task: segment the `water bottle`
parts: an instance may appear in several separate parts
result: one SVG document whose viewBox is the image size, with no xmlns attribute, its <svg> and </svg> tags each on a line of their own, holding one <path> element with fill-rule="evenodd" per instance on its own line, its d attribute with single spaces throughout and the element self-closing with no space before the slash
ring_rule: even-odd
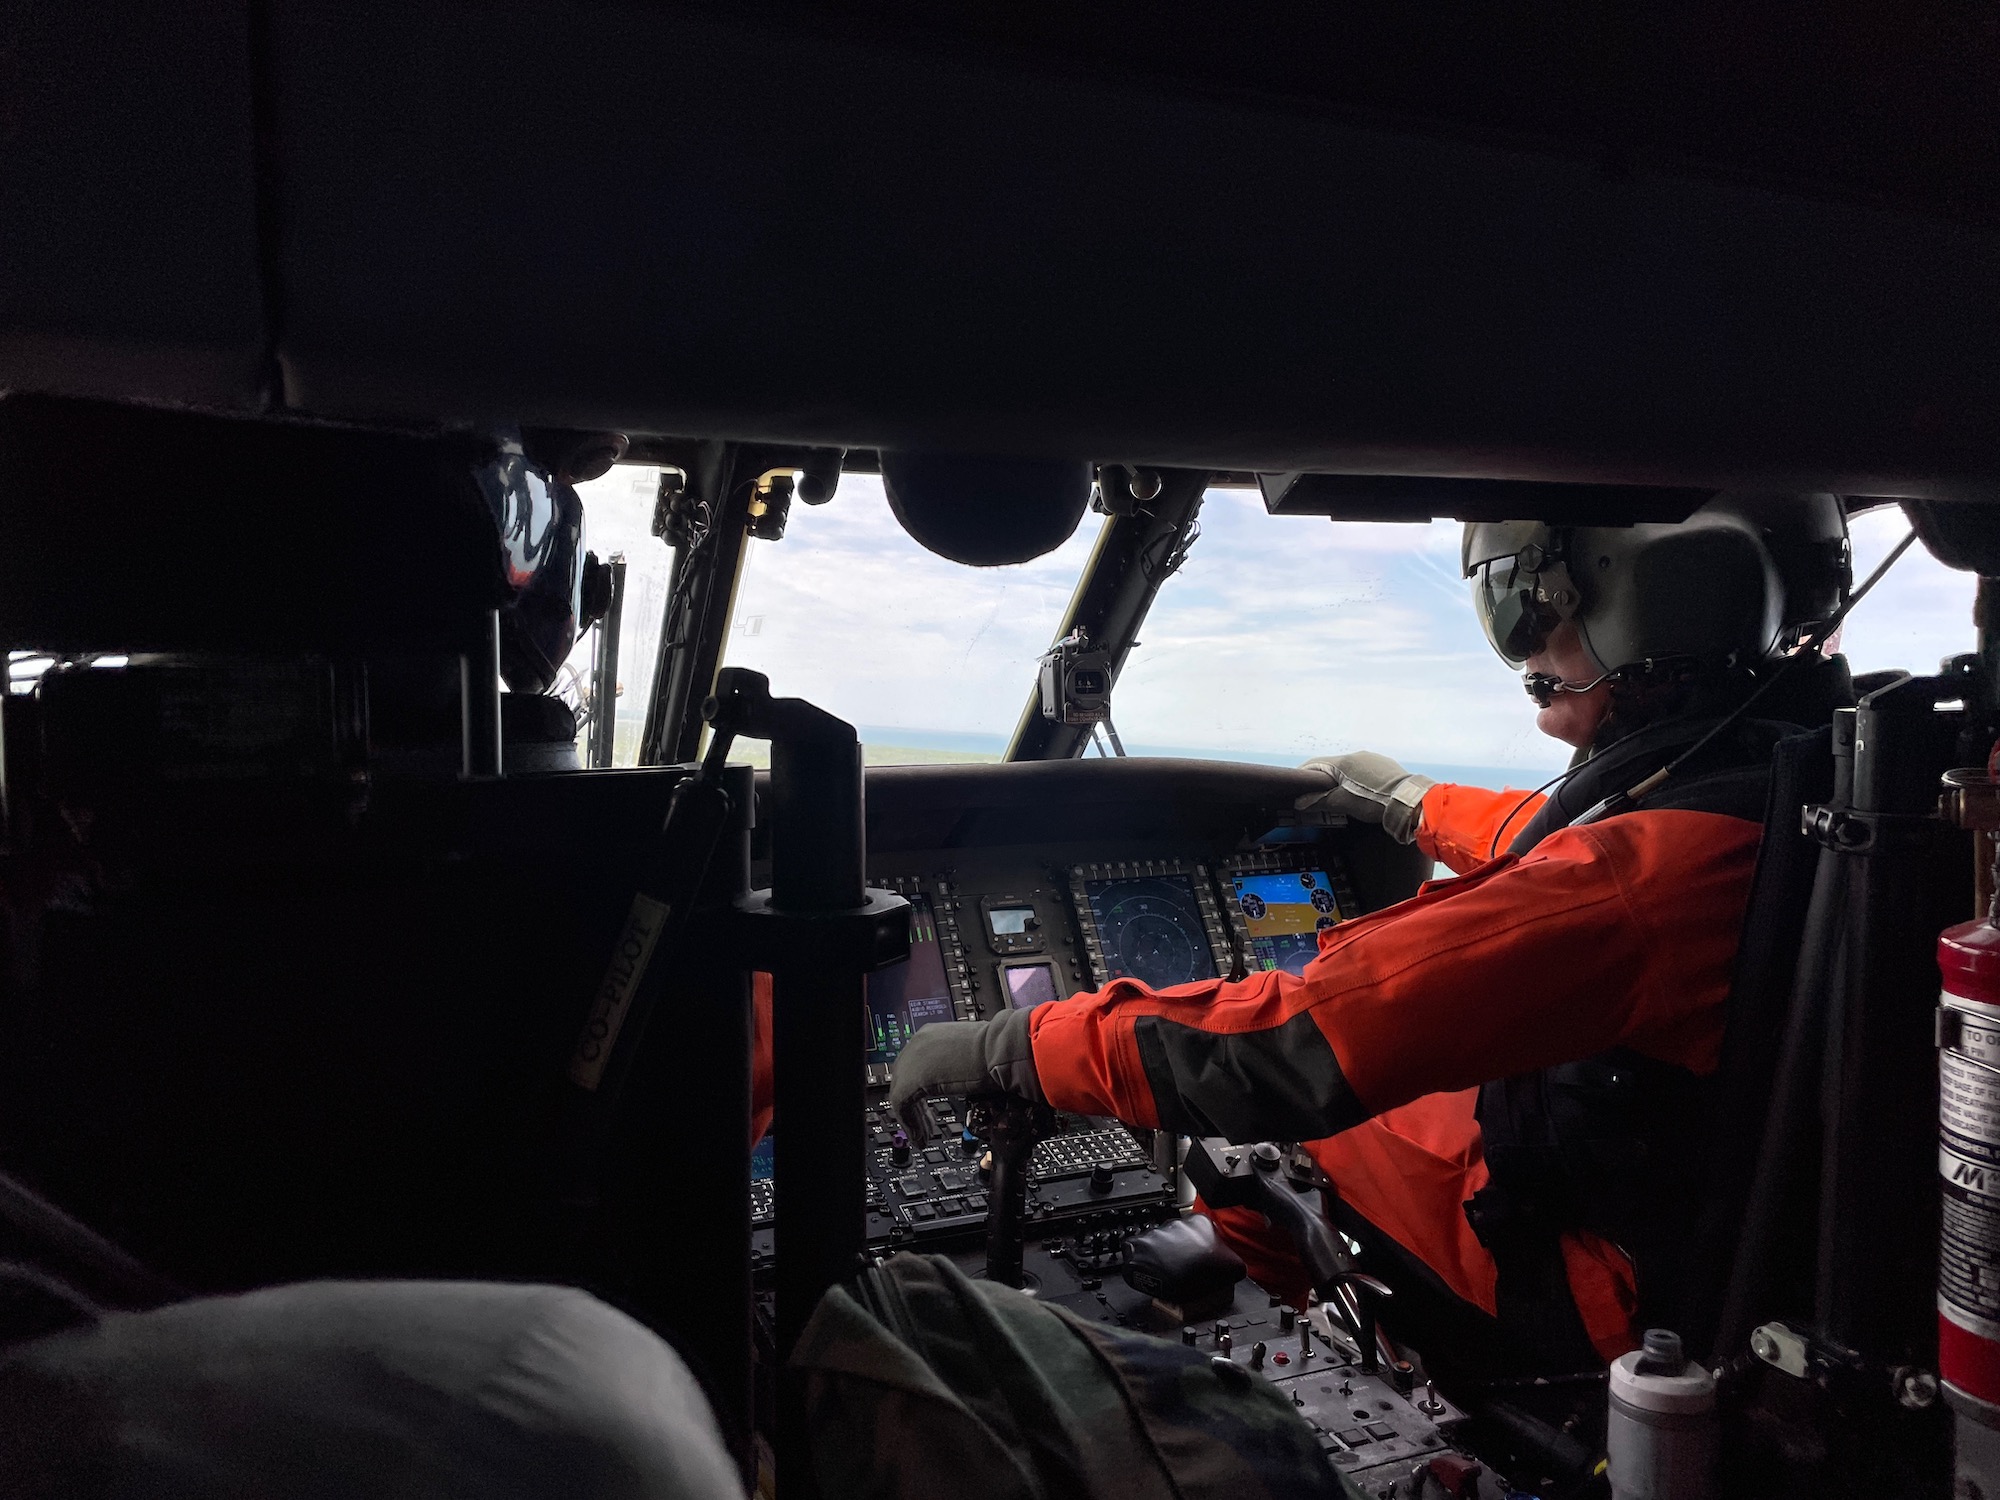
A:
<svg viewBox="0 0 2000 1500">
<path fill-rule="evenodd" d="M 1687 1359 L 1679 1335 L 1668 1330 L 1647 1330 L 1643 1348 L 1617 1358 L 1611 1369 L 1607 1436 L 1608 1474 L 1614 1500 L 1714 1500 L 1717 1447 L 1716 1389 L 1711 1372 Z"/>
</svg>

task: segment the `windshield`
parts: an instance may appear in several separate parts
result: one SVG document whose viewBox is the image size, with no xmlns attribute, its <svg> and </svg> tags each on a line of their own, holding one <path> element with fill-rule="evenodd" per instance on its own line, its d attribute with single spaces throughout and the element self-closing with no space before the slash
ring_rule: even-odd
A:
<svg viewBox="0 0 2000 1500">
<path fill-rule="evenodd" d="M 1209 757 L 1291 765 L 1313 756 L 1367 749 L 1385 753 L 1428 775 L 1474 785 L 1533 787 L 1564 770 L 1569 750 L 1535 730 L 1535 708 L 1481 632 L 1468 583 L 1460 577 L 1460 524 L 1332 523 L 1320 517 L 1270 517 L 1255 490 L 1210 489 L 1201 516 L 1202 534 L 1181 572 L 1164 586 L 1113 694 L 1113 719 L 1128 753 Z M 1945 569 L 1919 547 L 1907 554 L 1849 620 L 1841 641 L 1856 672 L 1896 666 L 1927 673 L 1945 656 L 1971 649 L 1974 576 Z M 1854 518 L 1854 576 L 1863 579 L 1909 528 L 1894 507 Z"/>
<path fill-rule="evenodd" d="M 657 466 L 623 465 L 576 487 L 584 505 L 584 546 L 606 563 L 621 555 L 626 565 L 616 670 L 615 728 L 612 764 L 632 767 L 638 760 L 672 565 L 672 552 L 651 530 L 661 470 Z M 580 741 L 595 706 L 589 703 L 590 673 L 599 631 L 592 629 L 579 638 L 555 690 L 579 712 Z"/>
<path fill-rule="evenodd" d="M 1534 730 L 1534 707 L 1483 638 L 1459 564 L 1459 523 L 1387 524 L 1269 516 L 1255 490 L 1213 488 L 1204 500 L 1200 536 L 1181 571 L 1165 584 L 1115 689 L 1112 720 L 1128 753 L 1296 764 L 1311 756 L 1374 748 L 1432 776 L 1478 785 L 1536 786 L 1565 768 L 1566 750 Z M 1103 521 L 1093 513 L 1057 551 L 1022 566 L 975 570 L 925 552 L 894 521 L 876 476 L 847 475 L 827 506 L 794 505 L 784 542 L 750 541 L 724 661 L 766 672 L 777 694 L 805 696 L 858 726 L 872 764 L 998 761 Z M 603 559 L 622 551 L 628 567 L 621 636 L 615 765 L 634 764 L 650 691 L 671 553 L 650 531 L 659 469 L 627 465 L 583 486 L 587 545 Z M 1906 554 L 1842 629 L 1841 644 L 1857 672 L 1896 667 L 1924 673 L 1972 645 L 1973 575 L 1946 569 L 1919 546 Z M 1852 519 L 1855 579 L 1864 578 L 1908 529 L 1893 505 Z M 593 634 L 580 641 L 572 662 L 587 681 Z"/>
<path fill-rule="evenodd" d="M 1211 488 L 1201 512 L 1201 535 L 1181 572 L 1164 586 L 1114 692 L 1113 716 L 1127 752 L 1296 764 L 1310 757 L 1364 749 L 1381 751 L 1428 775 L 1474 784 L 1533 786 L 1563 770 L 1568 751 L 1534 731 L 1534 707 L 1484 638 L 1460 567 L 1460 524 L 1333 523 L 1319 516 L 1270 516 L 1255 490 Z"/>
<path fill-rule="evenodd" d="M 1856 674 L 1895 668 L 1921 674 L 1935 673 L 1943 659 L 1975 649 L 1974 601 L 1977 575 L 1945 568 L 1919 543 L 1903 556 L 1842 625 L 1837 642 Z M 1850 518 L 1854 582 L 1862 583 L 1911 529 L 1900 508 L 1888 505 Z"/>
<path fill-rule="evenodd" d="M 877 476 L 845 475 L 832 502 L 816 508 L 794 503 L 784 541 L 750 541 L 723 662 L 764 672 L 779 696 L 801 696 L 858 726 L 871 765 L 1000 760 L 1103 521 L 1090 513 L 1065 545 L 1031 563 L 974 569 L 923 550 L 894 520 Z M 752 759 L 762 746 L 745 743 L 740 758 Z"/>
</svg>

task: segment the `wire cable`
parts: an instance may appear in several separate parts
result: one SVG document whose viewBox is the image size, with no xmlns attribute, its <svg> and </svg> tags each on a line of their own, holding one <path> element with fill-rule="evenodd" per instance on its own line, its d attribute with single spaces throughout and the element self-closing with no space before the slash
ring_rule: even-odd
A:
<svg viewBox="0 0 2000 1500">
<path fill-rule="evenodd" d="M 1514 806 L 1496 828 L 1489 846 L 1487 859 L 1496 858 L 1499 841 L 1511 823 L 1536 796 L 1544 794 L 1576 773 L 1587 761 L 1571 767 L 1537 788 L 1526 793 Z"/>
</svg>

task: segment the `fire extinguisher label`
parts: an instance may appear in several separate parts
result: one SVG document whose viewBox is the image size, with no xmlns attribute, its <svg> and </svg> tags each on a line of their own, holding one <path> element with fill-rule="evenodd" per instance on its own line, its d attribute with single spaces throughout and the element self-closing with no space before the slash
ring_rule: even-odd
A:
<svg viewBox="0 0 2000 1500">
<path fill-rule="evenodd" d="M 2000 1335 L 2000 1014 L 1991 1006 L 1946 994 L 1939 1060 L 1940 1114 L 1939 1168 L 1942 1193 L 1938 1302 L 1940 1312 L 1954 1323 L 1987 1339 Z M 1958 1372 L 1945 1370 L 1948 1380 Z"/>
<path fill-rule="evenodd" d="M 2000 1325 L 2000 1167 L 1959 1156 L 1946 1148 L 1939 1149 L 1943 1195 L 1938 1292 L 1940 1309 L 1966 1327 L 1970 1318 L 1986 1325 Z"/>
<path fill-rule="evenodd" d="M 2000 1166 L 2000 1068 L 1981 1063 L 1950 1047 L 1940 1052 L 1940 1126 L 1943 1145 L 1967 1159 Z"/>
<path fill-rule="evenodd" d="M 1942 998 L 1956 1023 L 1956 1035 L 1950 1044 L 1953 1049 L 1983 1063 L 2000 1067 L 2000 1019 L 1987 1014 L 1977 1013 L 1967 1007 L 1975 1003 L 1947 994 Z M 1991 1007 L 1979 1006 L 1980 1013 L 1990 1011 Z"/>
</svg>

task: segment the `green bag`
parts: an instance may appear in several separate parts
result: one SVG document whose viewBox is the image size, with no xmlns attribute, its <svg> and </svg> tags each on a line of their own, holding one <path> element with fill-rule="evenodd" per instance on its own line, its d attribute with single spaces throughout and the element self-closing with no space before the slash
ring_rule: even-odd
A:
<svg viewBox="0 0 2000 1500">
<path fill-rule="evenodd" d="M 1019 1291 L 968 1278 L 946 1259 L 903 1254 L 864 1274 L 854 1288 L 829 1291 L 800 1339 L 791 1363 L 805 1372 L 814 1461 L 824 1500 L 1338 1500 L 1344 1490 L 1308 1427 L 1280 1392 L 1240 1367 L 1174 1343 L 1086 1321 Z"/>
</svg>

